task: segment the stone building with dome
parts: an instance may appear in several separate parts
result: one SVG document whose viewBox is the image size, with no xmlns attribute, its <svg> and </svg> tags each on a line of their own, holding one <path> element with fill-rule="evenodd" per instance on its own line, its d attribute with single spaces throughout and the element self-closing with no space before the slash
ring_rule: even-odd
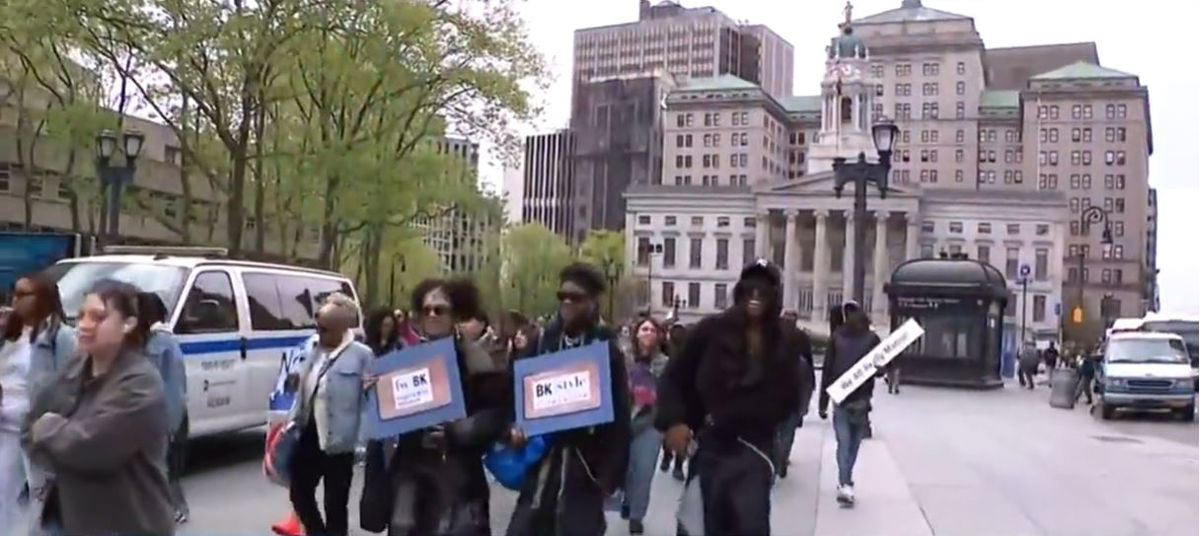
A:
<svg viewBox="0 0 1200 536">
<path fill-rule="evenodd" d="M 877 325 L 887 326 L 887 303 L 883 288 L 893 269 L 906 260 L 960 254 L 991 264 L 1005 275 L 1010 293 L 1004 319 L 1015 335 L 1024 316 L 1028 336 L 1047 341 L 1060 336 L 1060 311 L 1069 311 L 1082 295 L 1088 318 L 1098 316 L 1102 298 L 1116 305 L 1107 315 L 1137 316 L 1156 305 L 1153 223 L 1147 161 L 1152 149 L 1147 90 L 1134 75 L 1100 66 L 1094 43 L 986 49 L 972 18 L 926 7 L 918 0 L 904 0 L 899 8 L 843 23 L 831 44 L 817 95 L 777 97 L 734 75 L 680 80 L 666 98 L 662 115 L 663 170 L 657 183 L 631 185 L 625 193 L 627 249 L 631 272 L 647 282 L 642 301 L 659 312 L 680 304 L 680 317 L 689 322 L 727 307 L 739 267 L 756 258 L 769 258 L 785 269 L 785 308 L 796 310 L 814 331 L 824 331 L 827 311 L 848 297 L 853 270 L 851 196 L 835 196 L 832 163 L 835 158 L 878 160 L 870 133 L 872 124 L 887 117 L 899 125 L 886 200 L 870 194 L 865 304 Z M 1079 227 L 1080 210 L 1093 205 L 1105 208 L 1115 243 L 1102 250 L 1099 230 Z M 1018 276 L 1024 265 L 1030 271 L 1023 298 Z"/>
</svg>

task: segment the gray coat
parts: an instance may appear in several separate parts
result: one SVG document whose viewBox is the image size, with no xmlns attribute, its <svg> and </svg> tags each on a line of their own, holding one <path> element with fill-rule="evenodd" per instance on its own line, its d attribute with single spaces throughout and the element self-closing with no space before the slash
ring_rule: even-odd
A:
<svg viewBox="0 0 1200 536">
<path fill-rule="evenodd" d="M 351 342 L 332 362 L 326 361 L 326 370 L 315 370 L 314 365 L 317 360 L 311 354 L 318 346 L 313 345 L 303 362 L 297 385 L 302 387 L 308 374 L 324 374 L 324 396 L 327 401 L 325 407 L 326 437 L 321 441 L 327 454 L 353 453 L 359 442 L 360 423 L 366 400 L 363 381 L 367 365 L 375 359 L 375 353 L 367 346 L 358 342 Z M 290 418 L 298 426 L 305 426 L 307 422 L 295 422 L 310 413 L 313 402 L 301 388 L 298 392 Z"/>
<path fill-rule="evenodd" d="M 161 376 L 140 352 L 130 351 L 120 355 L 106 374 L 94 379 L 90 371 L 90 357 L 71 359 L 34 402 L 22 432 L 22 441 L 35 460 L 52 469 L 55 475 L 44 519 L 56 516 L 66 534 L 83 536 L 117 534 L 172 535 L 175 528 L 169 496 L 165 465 L 167 442 L 166 411 Z M 45 414 L 48 420 L 35 435 L 32 426 Z"/>
</svg>

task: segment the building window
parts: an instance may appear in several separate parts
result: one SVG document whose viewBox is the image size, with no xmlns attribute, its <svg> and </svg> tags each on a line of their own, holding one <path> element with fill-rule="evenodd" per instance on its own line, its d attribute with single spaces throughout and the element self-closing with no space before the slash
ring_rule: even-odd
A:
<svg viewBox="0 0 1200 536">
<path fill-rule="evenodd" d="M 676 239 L 672 237 L 670 238 L 665 238 L 663 244 L 663 268 L 674 268 L 676 264 Z"/>
<path fill-rule="evenodd" d="M 949 232 L 953 234 L 963 234 L 963 222 L 953 221 L 949 223 Z"/>
<path fill-rule="evenodd" d="M 1050 226 L 1047 224 L 1037 224 L 1035 232 L 1037 236 L 1048 236 L 1049 234 Z"/>
<path fill-rule="evenodd" d="M 716 269 L 721 270 L 727 270 L 729 267 L 729 259 L 728 250 L 729 243 L 728 239 L 721 238 L 717 240 L 717 250 Z"/>
<path fill-rule="evenodd" d="M 11 168 L 9 163 L 5 162 L 0 162 L 0 192 L 7 192 L 11 190 Z"/>
<path fill-rule="evenodd" d="M 957 62 L 956 71 L 959 75 L 965 74 L 966 69 L 965 62 Z"/>
<path fill-rule="evenodd" d="M 1009 292 L 1004 312 L 1006 317 L 1014 317 L 1016 313 L 1017 295 L 1013 292 Z"/>
<path fill-rule="evenodd" d="M 963 182 L 964 178 L 964 174 L 963 170 L 959 169 L 958 168 L 955 172 L 955 182 L 959 182 L 959 183 Z"/>
<path fill-rule="evenodd" d="M 756 259 L 756 244 L 754 238 L 743 239 L 743 249 L 742 264 L 748 264 Z"/>
<path fill-rule="evenodd" d="M 698 308 L 700 303 L 700 283 L 693 282 L 688 284 L 688 300 L 687 307 L 691 309 Z"/>
<path fill-rule="evenodd" d="M 990 265 L 990 246 L 984 245 L 978 245 L 977 248 L 977 260 Z"/>
<path fill-rule="evenodd" d="M 700 269 L 702 266 L 702 246 L 703 242 L 702 238 L 693 238 L 690 240 L 689 263 L 689 267 L 692 269 Z"/>
<path fill-rule="evenodd" d="M 902 77 L 911 75 L 911 64 L 899 64 L 899 63 L 895 65 L 895 74 Z"/>
<path fill-rule="evenodd" d="M 992 230 L 991 224 L 988 222 L 981 222 L 977 224 L 977 233 L 982 234 L 990 234 Z"/>
<path fill-rule="evenodd" d="M 1015 223 L 1007 224 L 1007 235 L 1016 235 L 1020 234 L 1020 224 Z"/>
<path fill-rule="evenodd" d="M 677 223 L 677 216 L 664 216 L 664 226 L 675 226 Z"/>
<path fill-rule="evenodd" d="M 691 225 L 694 227 L 702 227 L 705 219 L 701 216 L 693 216 L 691 219 Z"/>
<path fill-rule="evenodd" d="M 719 310 L 725 310 L 728 306 L 728 290 L 727 284 L 721 283 L 714 284 L 714 307 Z"/>
<path fill-rule="evenodd" d="M 1019 248 L 1014 247 L 1006 248 L 1006 265 L 1005 267 L 1006 277 L 1014 281 L 1018 277 L 1019 265 Z"/>
<path fill-rule="evenodd" d="M 1117 221 L 1113 223 L 1113 232 L 1115 236 L 1120 237 L 1125 236 L 1125 227 L 1123 221 Z"/>
<path fill-rule="evenodd" d="M 924 220 L 921 225 L 921 232 L 926 233 L 931 233 L 935 232 L 935 222 L 930 220 Z"/>
<path fill-rule="evenodd" d="M 962 129 L 958 129 L 956 132 L 956 143 L 963 143 L 965 140 L 965 131 Z"/>
<path fill-rule="evenodd" d="M 1033 322 L 1043 322 L 1046 318 L 1046 296 L 1038 294 L 1033 296 Z"/>
<path fill-rule="evenodd" d="M 670 308 L 674 306 L 675 291 L 673 282 L 663 282 L 661 286 L 661 304 L 663 307 Z"/>
<path fill-rule="evenodd" d="M 649 237 L 638 237 L 637 242 L 637 262 L 638 266 L 649 266 L 650 248 L 650 241 Z"/>
<path fill-rule="evenodd" d="M 940 67 L 939 63 L 933 62 L 935 63 L 923 63 L 922 69 L 923 75 L 928 76 L 935 76 L 939 75 Z"/>
<path fill-rule="evenodd" d="M 934 248 L 933 244 L 922 244 L 920 247 L 920 258 L 924 259 L 928 259 L 933 258 Z"/>
<path fill-rule="evenodd" d="M 651 225 L 651 216 L 647 215 L 638 215 L 638 225 Z"/>
<path fill-rule="evenodd" d="M 1035 261 L 1034 276 L 1036 281 L 1044 281 L 1048 279 L 1049 257 L 1049 250 L 1044 248 L 1040 248 L 1035 251 Z"/>
</svg>

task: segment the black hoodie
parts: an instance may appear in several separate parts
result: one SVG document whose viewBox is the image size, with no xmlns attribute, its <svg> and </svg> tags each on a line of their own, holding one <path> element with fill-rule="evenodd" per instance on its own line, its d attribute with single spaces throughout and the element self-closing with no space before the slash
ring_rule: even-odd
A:
<svg viewBox="0 0 1200 536">
<path fill-rule="evenodd" d="M 692 328 L 683 351 L 670 361 L 660 381 L 656 426 L 663 431 L 681 422 L 697 432 L 707 429 L 717 438 L 741 438 L 765 449 L 771 448 L 777 425 L 795 411 L 799 401 L 800 380 L 798 358 L 801 341 L 799 330 L 777 321 L 780 310 L 780 277 L 774 267 L 760 261 L 747 267 L 734 290 L 736 306 L 724 312 L 704 319 Z M 752 359 L 748 354 L 747 330 L 749 319 L 740 305 L 756 278 L 768 284 L 769 292 L 763 326 L 763 351 L 761 359 Z"/>
</svg>

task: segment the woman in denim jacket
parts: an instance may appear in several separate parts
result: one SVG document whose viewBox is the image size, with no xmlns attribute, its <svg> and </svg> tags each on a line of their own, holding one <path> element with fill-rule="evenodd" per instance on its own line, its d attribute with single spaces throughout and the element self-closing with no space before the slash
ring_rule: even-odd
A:
<svg viewBox="0 0 1200 536">
<path fill-rule="evenodd" d="M 360 421 L 364 406 L 364 385 L 366 367 L 374 358 L 374 352 L 364 344 L 355 341 L 351 328 L 357 323 L 358 307 L 352 299 L 338 292 L 329 296 L 316 315 L 318 343 L 313 346 L 299 374 L 288 381 L 298 387 L 291 417 L 292 425 L 301 430 L 299 443 L 292 460 L 289 493 L 293 507 L 308 535 L 317 536 L 345 536 L 348 532 L 348 502 L 354 463 L 354 453 L 359 441 Z M 323 481 L 325 510 L 323 519 L 315 498 L 316 486 Z"/>
<path fill-rule="evenodd" d="M 155 292 L 144 292 L 139 295 L 139 321 L 143 323 L 148 334 L 144 352 L 149 360 L 159 372 L 163 380 L 169 432 L 168 441 L 167 465 L 168 481 L 170 485 L 171 500 L 177 524 L 187 522 L 189 510 L 180 480 L 182 475 L 184 459 L 183 455 L 188 433 L 185 426 L 186 404 L 186 372 L 181 349 L 177 339 L 165 322 L 168 312 L 161 298 Z"/>
</svg>

